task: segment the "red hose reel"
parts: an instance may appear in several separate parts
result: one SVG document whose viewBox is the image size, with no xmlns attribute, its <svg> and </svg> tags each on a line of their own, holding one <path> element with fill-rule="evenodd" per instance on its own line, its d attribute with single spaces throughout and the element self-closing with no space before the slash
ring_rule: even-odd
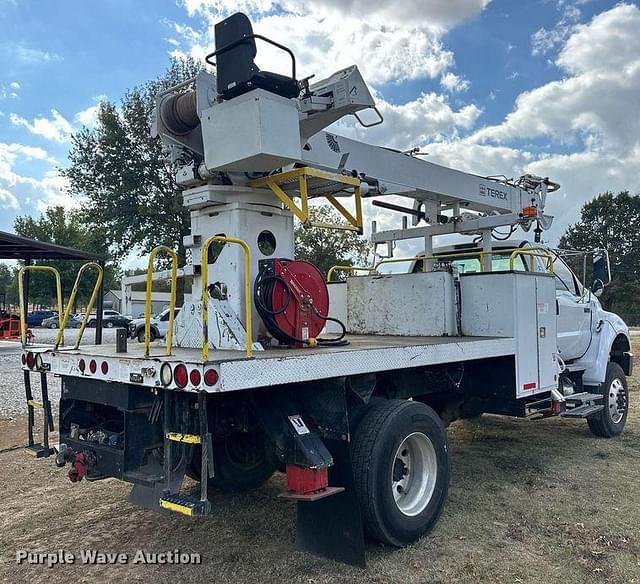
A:
<svg viewBox="0 0 640 584">
<path fill-rule="evenodd" d="M 260 273 L 256 282 L 256 305 L 270 333 L 282 343 L 298 346 L 307 345 L 315 345 L 315 340 L 324 328 L 329 309 L 329 296 L 327 286 L 321 273 L 316 266 L 306 260 L 289 260 L 280 258 L 269 260 L 261 260 L 260 265 Z"/>
</svg>

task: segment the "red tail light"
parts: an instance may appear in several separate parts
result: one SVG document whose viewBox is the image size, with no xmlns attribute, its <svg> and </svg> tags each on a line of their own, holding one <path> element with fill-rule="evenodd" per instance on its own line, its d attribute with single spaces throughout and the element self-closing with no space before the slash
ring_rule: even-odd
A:
<svg viewBox="0 0 640 584">
<path fill-rule="evenodd" d="M 89 369 L 92 374 L 95 374 L 97 370 L 97 365 L 96 361 L 92 359 L 89 364 Z"/>
<path fill-rule="evenodd" d="M 192 385 L 196 386 L 200 385 L 201 379 L 201 374 L 199 370 L 195 369 L 190 372 L 190 381 Z"/>
<path fill-rule="evenodd" d="M 30 352 L 28 352 L 26 356 L 26 364 L 29 369 L 33 369 L 33 368 L 35 364 L 35 357 L 34 353 Z"/>
<path fill-rule="evenodd" d="M 178 387 L 183 388 L 187 385 L 189 376 L 187 370 L 186 366 L 184 364 L 180 364 L 175 367 L 174 372 L 174 381 Z"/>
<path fill-rule="evenodd" d="M 84 360 L 85 359 L 80 359 L 78 366 L 79 369 L 81 373 L 84 373 L 86 368 L 86 364 Z"/>
<path fill-rule="evenodd" d="M 21 356 L 21 361 L 23 366 L 26 365 L 26 355 L 23 353 Z"/>
<path fill-rule="evenodd" d="M 105 361 L 104 360 L 101 364 L 101 371 L 103 375 L 107 375 L 107 374 L 109 370 L 109 366 L 107 362 Z"/>
<path fill-rule="evenodd" d="M 210 369 L 205 372 L 204 377 L 204 381 L 207 386 L 211 386 L 215 385 L 218 381 L 219 377 L 217 371 L 213 369 Z"/>
</svg>

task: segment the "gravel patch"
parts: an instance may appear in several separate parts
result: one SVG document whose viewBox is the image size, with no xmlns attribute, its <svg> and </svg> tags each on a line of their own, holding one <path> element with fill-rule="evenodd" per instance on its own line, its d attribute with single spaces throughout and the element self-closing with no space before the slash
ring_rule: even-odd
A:
<svg viewBox="0 0 640 584">
<path fill-rule="evenodd" d="M 1 342 L 0 347 L 0 370 L 2 374 L 0 378 L 0 418 L 11 418 L 27 412 L 24 384 L 24 373 L 20 362 L 21 347 L 19 342 Z M 58 331 L 49 329 L 33 328 L 36 345 L 52 345 Z M 61 389 L 59 378 L 48 375 L 47 378 L 50 398 L 56 411 Z M 41 395 L 40 384 L 40 375 L 31 373 L 31 381 L 35 400 L 39 400 Z M 115 329 L 103 329 L 103 344 L 111 344 L 115 343 Z M 94 330 L 88 329 L 85 333 L 81 345 L 90 345 L 94 343 Z M 70 344 L 77 334 L 77 330 L 69 330 L 66 334 L 66 341 Z"/>
</svg>

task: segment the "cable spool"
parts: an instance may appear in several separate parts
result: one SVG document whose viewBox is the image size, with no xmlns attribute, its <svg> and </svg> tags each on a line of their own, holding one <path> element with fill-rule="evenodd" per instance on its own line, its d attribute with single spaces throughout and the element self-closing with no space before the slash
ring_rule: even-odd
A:
<svg viewBox="0 0 640 584">
<path fill-rule="evenodd" d="M 330 346 L 343 345 L 349 342 L 343 339 L 347 331 L 341 322 L 328 316 L 329 308 L 329 294 L 324 278 L 316 266 L 306 260 L 289 260 L 281 258 L 259 261 L 259 273 L 254 286 L 254 300 L 255 306 L 270 334 L 282 344 L 297 346 Z M 342 328 L 342 334 L 334 339 L 317 339 L 327 321 L 337 322 Z"/>
</svg>

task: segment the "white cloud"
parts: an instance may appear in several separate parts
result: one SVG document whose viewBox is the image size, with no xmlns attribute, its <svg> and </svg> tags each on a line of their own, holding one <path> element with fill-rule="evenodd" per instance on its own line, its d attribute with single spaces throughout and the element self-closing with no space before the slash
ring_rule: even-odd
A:
<svg viewBox="0 0 640 584">
<path fill-rule="evenodd" d="M 342 17 L 346 16 L 361 19 L 365 14 L 368 21 L 375 19 L 389 23 L 407 23 L 414 28 L 419 21 L 430 27 L 451 27 L 478 14 L 489 4 L 490 0 L 405 0 L 400 6 L 387 0 L 315 0 L 312 9 L 306 0 L 183 0 L 183 4 L 189 14 L 213 12 L 217 17 L 239 11 L 255 14 L 263 14 L 279 8 L 298 14 L 321 13 Z"/>
<path fill-rule="evenodd" d="M 441 86 L 445 89 L 451 93 L 456 92 L 463 92 L 469 89 L 470 85 L 469 81 L 464 78 L 457 75 L 451 72 L 447 72 L 441 77 L 440 82 Z"/>
<path fill-rule="evenodd" d="M 470 130 L 474 125 L 482 111 L 474 105 L 467 105 L 455 111 L 441 94 L 427 93 L 407 103 L 398 105 L 392 104 L 378 97 L 376 100 L 377 106 L 385 120 L 383 124 L 369 129 L 362 127 L 349 117 L 337 122 L 331 129 L 340 134 L 349 136 L 366 142 L 404 150 L 410 149 L 446 135 L 456 134 L 457 130 Z"/>
<path fill-rule="evenodd" d="M 0 188 L 0 208 L 11 208 L 15 209 L 19 207 L 17 198 L 10 192 L 6 189 Z"/>
<path fill-rule="evenodd" d="M 32 134 L 41 136 L 48 139 L 61 143 L 68 142 L 74 130 L 73 126 L 56 110 L 52 108 L 51 113 L 51 118 L 41 117 L 37 117 L 30 121 L 14 113 L 10 114 L 11 123 L 15 125 L 24 127 L 29 130 Z"/>
<path fill-rule="evenodd" d="M 17 91 L 20 89 L 20 84 L 16 81 L 12 81 L 9 85 L 9 86 L 12 90 Z"/>
<path fill-rule="evenodd" d="M 558 8 L 562 10 L 562 16 L 554 28 L 550 29 L 542 27 L 531 36 L 532 55 L 545 55 L 553 50 L 560 45 L 565 42 L 574 29 L 581 16 L 581 12 L 577 5 L 584 2 L 582 0 L 568 1 L 570 2 L 559 1 L 557 4 Z"/>
<path fill-rule="evenodd" d="M 583 143 L 588 148 L 624 154 L 638 144 L 640 132 L 640 40 L 636 32 L 640 26 L 640 8 L 623 4 L 594 17 L 591 23 L 579 26 L 560 51 L 557 62 L 570 76 L 523 93 L 517 99 L 515 108 L 501 124 L 485 128 L 477 132 L 476 139 L 502 142 L 520 138 L 547 136 L 565 144 L 573 145 Z"/>
</svg>

